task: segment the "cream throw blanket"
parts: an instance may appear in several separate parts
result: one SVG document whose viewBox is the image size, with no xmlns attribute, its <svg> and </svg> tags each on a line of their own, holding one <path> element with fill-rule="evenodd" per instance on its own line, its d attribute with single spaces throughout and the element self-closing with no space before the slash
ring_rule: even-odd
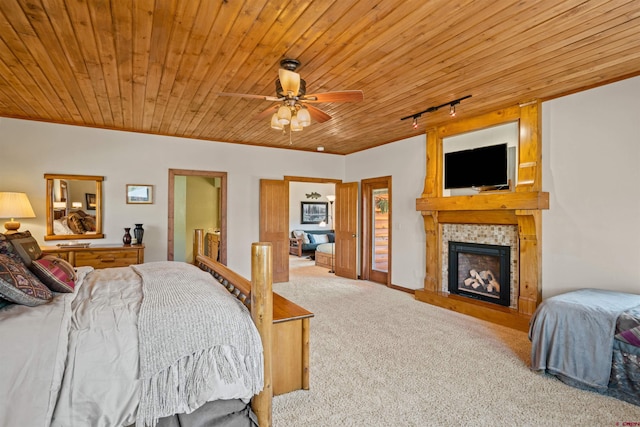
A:
<svg viewBox="0 0 640 427">
<path fill-rule="evenodd" d="M 192 265 L 180 262 L 162 261 L 131 266 L 142 277 L 143 300 L 141 304 L 138 322 L 141 390 L 136 426 L 155 425 L 158 418 L 178 413 L 191 412 L 203 404 L 202 394 L 207 388 L 207 378 L 212 369 L 216 369 L 220 377 L 227 383 L 239 378 L 255 395 L 263 389 L 263 363 L 261 339 L 246 308 L 209 274 Z"/>
</svg>

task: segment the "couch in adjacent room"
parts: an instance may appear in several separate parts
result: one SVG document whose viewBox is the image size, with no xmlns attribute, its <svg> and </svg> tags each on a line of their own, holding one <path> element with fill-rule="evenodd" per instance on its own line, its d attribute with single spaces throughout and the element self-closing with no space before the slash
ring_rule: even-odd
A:
<svg viewBox="0 0 640 427">
<path fill-rule="evenodd" d="M 334 230 L 294 230 L 291 232 L 290 243 L 290 254 L 299 256 L 300 257 L 304 254 L 314 254 L 318 245 L 324 243 L 333 243 L 335 240 Z"/>
</svg>

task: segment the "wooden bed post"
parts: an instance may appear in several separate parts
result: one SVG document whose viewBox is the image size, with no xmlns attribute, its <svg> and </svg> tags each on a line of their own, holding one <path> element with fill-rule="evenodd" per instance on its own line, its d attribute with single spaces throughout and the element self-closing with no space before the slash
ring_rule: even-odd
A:
<svg viewBox="0 0 640 427">
<path fill-rule="evenodd" d="M 193 264 L 197 265 L 197 255 L 204 255 L 204 229 L 195 229 L 193 243 Z"/>
<path fill-rule="evenodd" d="M 252 407 L 257 416 L 260 427 L 270 427 L 272 423 L 272 398 L 273 394 L 272 383 L 272 335 L 273 313 L 272 272 L 272 243 L 257 242 L 252 244 L 251 263 L 251 314 L 262 339 L 264 359 L 264 390 L 252 399 Z"/>
<path fill-rule="evenodd" d="M 203 229 L 196 229 L 194 235 L 194 264 L 213 275 L 234 295 L 246 305 L 248 300 L 252 319 L 261 337 L 263 347 L 264 367 L 264 386 L 262 392 L 252 398 L 252 408 L 257 417 L 260 427 L 272 427 L 272 402 L 273 394 L 272 371 L 273 313 L 273 294 L 272 290 L 273 274 L 272 244 L 267 242 L 253 243 L 251 251 L 251 281 L 250 281 L 214 260 L 204 256 L 204 246 L 205 234 Z"/>
</svg>

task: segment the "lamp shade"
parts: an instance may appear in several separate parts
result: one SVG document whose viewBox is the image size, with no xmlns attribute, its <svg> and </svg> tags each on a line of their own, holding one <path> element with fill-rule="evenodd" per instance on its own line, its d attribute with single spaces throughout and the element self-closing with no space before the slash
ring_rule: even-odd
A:
<svg viewBox="0 0 640 427">
<path fill-rule="evenodd" d="M 72 202 L 72 208 L 77 209 L 83 208 L 82 207 L 82 203 L 80 202 Z"/>
<path fill-rule="evenodd" d="M 298 122 L 303 126 L 305 127 L 310 125 L 311 121 L 310 113 L 309 112 L 307 108 L 303 107 L 297 112 L 297 114 Z"/>
<path fill-rule="evenodd" d="M 10 192 L 0 192 L 0 218 L 9 218 L 12 220 L 4 224 L 8 232 L 14 232 L 18 230 L 21 224 L 13 219 L 15 218 L 34 218 L 35 214 L 27 197 L 26 193 Z"/>
<path fill-rule="evenodd" d="M 279 69 L 279 76 L 282 87 L 285 94 L 289 93 L 293 96 L 298 96 L 300 88 L 300 76 L 298 73 L 284 69 Z"/>
<path fill-rule="evenodd" d="M 279 107 L 278 112 L 277 110 L 277 115 L 279 123 L 284 126 L 289 124 L 291 119 L 291 112 L 288 106 L 282 105 L 284 106 Z"/>
<path fill-rule="evenodd" d="M 291 131 L 301 131 L 303 130 L 303 126 L 299 123 L 298 119 L 295 115 L 291 117 L 290 126 Z"/>
<path fill-rule="evenodd" d="M 272 115 L 271 124 L 272 129 L 281 130 L 283 129 L 283 125 L 279 122 L 277 113 L 275 113 Z"/>
</svg>

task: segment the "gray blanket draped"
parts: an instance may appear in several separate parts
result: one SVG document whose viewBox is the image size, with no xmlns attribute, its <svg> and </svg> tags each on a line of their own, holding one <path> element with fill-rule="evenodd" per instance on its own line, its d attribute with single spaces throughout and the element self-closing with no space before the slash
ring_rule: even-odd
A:
<svg viewBox="0 0 640 427">
<path fill-rule="evenodd" d="M 623 311 L 640 305 L 640 295 L 593 289 L 583 289 L 548 298 L 538 308 L 531 319 L 529 337 L 532 342 L 531 369 L 538 371 L 543 371 L 566 378 L 581 385 L 601 391 L 606 390 L 609 381 L 612 359 L 613 343 L 617 318 Z"/>
<path fill-rule="evenodd" d="M 190 264 L 175 262 L 163 261 L 131 266 L 142 277 L 143 300 L 141 304 L 138 322 L 141 389 L 136 426 L 155 425 L 158 418 L 179 413 L 189 413 L 204 403 L 201 395 L 207 388 L 208 373 L 215 369 L 223 380 L 230 382 L 232 378 L 240 378 L 255 394 L 263 389 L 263 364 L 261 339 L 246 308 L 207 273 Z"/>
</svg>

